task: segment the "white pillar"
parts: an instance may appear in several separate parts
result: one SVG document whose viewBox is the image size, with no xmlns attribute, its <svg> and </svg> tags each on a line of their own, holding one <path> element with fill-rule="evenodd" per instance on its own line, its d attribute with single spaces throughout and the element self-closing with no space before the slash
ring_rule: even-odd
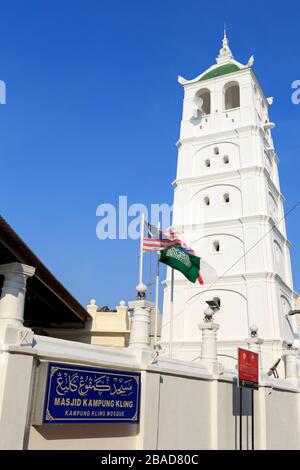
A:
<svg viewBox="0 0 300 470">
<path fill-rule="evenodd" d="M 128 303 L 129 307 L 133 312 L 131 319 L 129 345 L 130 348 L 140 349 L 141 350 L 150 349 L 150 335 L 151 313 L 151 308 L 154 304 L 145 300 L 147 288 L 144 284 L 140 283 L 136 288 L 137 296 L 137 300 Z"/>
<path fill-rule="evenodd" d="M 292 350 L 287 350 L 284 355 L 285 371 L 285 376 L 286 380 L 288 380 L 296 384 L 298 383 L 298 371 L 297 360 L 296 351 Z"/>
<path fill-rule="evenodd" d="M 26 284 L 27 278 L 33 276 L 35 272 L 35 268 L 27 265 L 16 262 L 0 265 L 0 274 L 4 276 L 4 281 L 0 301 L 0 326 L 11 325 L 9 326 L 23 327 Z"/>
<path fill-rule="evenodd" d="M 218 362 L 217 357 L 217 332 L 221 325 L 214 323 L 213 318 L 214 314 L 219 310 L 219 306 L 213 302 L 207 302 L 209 305 L 204 312 L 204 321 L 197 326 L 202 331 L 201 354 L 201 362 L 209 367 L 212 374 L 217 374 L 221 373 L 223 369 L 223 365 Z"/>
<path fill-rule="evenodd" d="M 150 349 L 150 329 L 151 311 L 152 303 L 145 300 L 137 300 L 128 303 L 130 309 L 133 309 L 133 314 L 131 319 L 130 334 L 129 343 L 129 347 L 133 348 L 146 349 Z"/>
<path fill-rule="evenodd" d="M 199 328 L 202 332 L 201 355 L 201 361 L 209 363 L 217 363 L 217 332 L 220 326 L 212 321 L 204 321 L 203 323 L 199 324 Z"/>
<path fill-rule="evenodd" d="M 0 349 L 10 346 L 23 346 L 27 348 L 27 354 L 12 353 L 1 351 L 0 357 L 0 375 L 2 380 L 0 386 L 0 449 L 23 449 L 28 420 L 28 411 L 32 394 L 32 373 L 34 357 L 29 353 L 33 343 L 33 332 L 28 328 L 23 328 L 26 285 L 27 278 L 34 275 L 35 268 L 16 262 L 0 265 L 0 274 L 4 276 L 4 281 L 0 301 Z"/>
<path fill-rule="evenodd" d="M 255 391 L 254 396 L 254 402 L 255 424 L 255 450 L 267 450 L 267 399 L 266 394 L 269 393 L 268 389 L 264 387 L 260 387 L 259 390 Z"/>
</svg>

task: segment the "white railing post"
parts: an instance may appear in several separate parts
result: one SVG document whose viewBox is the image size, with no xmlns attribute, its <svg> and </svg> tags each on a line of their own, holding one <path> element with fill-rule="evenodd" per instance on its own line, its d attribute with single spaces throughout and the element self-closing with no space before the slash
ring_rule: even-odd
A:
<svg viewBox="0 0 300 470">
<path fill-rule="evenodd" d="M 200 331 L 202 331 L 201 354 L 201 362 L 209 365 L 213 373 L 217 373 L 221 371 L 221 364 L 218 363 L 217 354 L 217 332 L 221 325 L 214 323 L 213 316 L 215 311 L 208 307 L 204 313 L 204 321 L 198 325 Z"/>
<path fill-rule="evenodd" d="M 147 288 L 143 284 L 139 284 L 136 289 L 137 291 L 137 300 L 128 303 L 129 307 L 133 311 L 131 319 L 129 346 L 130 348 L 143 349 L 150 349 L 150 331 L 151 311 L 152 303 L 147 301 L 145 298 Z"/>
<path fill-rule="evenodd" d="M 291 347 L 289 347 L 286 351 L 283 356 L 284 357 L 285 371 L 285 379 L 297 385 L 299 384 L 298 372 L 297 355 L 297 351 Z"/>
<path fill-rule="evenodd" d="M 11 263 L 0 265 L 0 274 L 4 276 L 4 281 L 0 301 L 0 327 L 8 325 L 18 327 L 23 327 L 26 285 L 28 277 L 34 276 L 35 268 L 27 265 L 16 262 Z"/>
</svg>

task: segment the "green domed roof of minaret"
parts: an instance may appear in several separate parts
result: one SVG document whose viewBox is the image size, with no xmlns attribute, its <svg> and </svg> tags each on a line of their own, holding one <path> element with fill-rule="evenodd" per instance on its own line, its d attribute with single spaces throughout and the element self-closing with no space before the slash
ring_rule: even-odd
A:
<svg viewBox="0 0 300 470">
<path fill-rule="evenodd" d="M 183 77 L 179 76 L 177 81 L 182 85 L 186 85 L 207 80 L 212 79 L 223 76 L 229 74 L 241 71 L 248 68 L 252 68 L 254 61 L 253 55 L 249 58 L 248 63 L 244 65 L 236 61 L 229 46 L 229 41 L 226 33 L 226 29 L 224 29 L 224 34 L 222 42 L 222 46 L 216 59 L 216 64 L 212 66 L 201 74 L 195 78 L 191 80 L 187 80 Z"/>
<path fill-rule="evenodd" d="M 241 70 L 236 64 L 225 64 L 212 70 L 203 76 L 200 80 L 201 81 L 202 81 L 217 77 L 231 73 Z"/>
</svg>

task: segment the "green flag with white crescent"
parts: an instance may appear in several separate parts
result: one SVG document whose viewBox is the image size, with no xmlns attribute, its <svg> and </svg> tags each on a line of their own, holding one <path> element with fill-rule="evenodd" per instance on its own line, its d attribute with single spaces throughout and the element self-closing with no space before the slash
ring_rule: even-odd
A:
<svg viewBox="0 0 300 470">
<path fill-rule="evenodd" d="M 176 270 L 180 271 L 188 280 L 194 283 L 198 279 L 200 271 L 200 257 L 187 253 L 184 249 L 179 246 L 175 246 L 165 250 L 160 251 L 160 262 L 161 262 Z"/>
</svg>

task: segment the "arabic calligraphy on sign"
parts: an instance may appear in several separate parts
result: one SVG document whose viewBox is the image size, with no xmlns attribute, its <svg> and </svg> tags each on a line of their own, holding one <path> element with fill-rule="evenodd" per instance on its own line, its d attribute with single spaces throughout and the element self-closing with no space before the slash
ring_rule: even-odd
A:
<svg viewBox="0 0 300 470">
<path fill-rule="evenodd" d="M 115 377 L 105 374 L 99 377 L 94 374 L 81 374 L 77 373 L 71 374 L 67 372 L 58 372 L 56 380 L 57 380 L 56 393 L 61 396 L 65 396 L 68 392 L 77 393 L 81 396 L 86 396 L 91 390 L 97 393 L 101 396 L 104 392 L 108 392 L 110 396 L 119 395 L 129 397 L 133 392 L 134 378 Z"/>
</svg>

